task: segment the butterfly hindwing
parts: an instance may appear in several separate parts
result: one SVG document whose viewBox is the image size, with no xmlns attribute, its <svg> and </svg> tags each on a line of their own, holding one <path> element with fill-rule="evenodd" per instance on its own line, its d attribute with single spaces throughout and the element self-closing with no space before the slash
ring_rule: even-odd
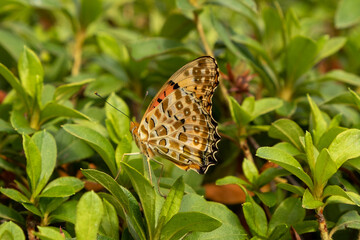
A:
<svg viewBox="0 0 360 240">
<path fill-rule="evenodd" d="M 151 149 L 159 155 L 170 160 L 184 168 L 191 168 L 199 172 L 204 172 L 211 165 L 215 164 L 216 161 L 214 156 L 217 151 L 217 143 L 220 138 L 217 132 L 217 125 L 215 121 L 207 111 L 202 108 L 201 103 L 194 95 L 181 88 L 176 90 L 167 97 L 166 102 L 158 105 L 154 113 L 149 121 L 158 123 L 154 127 L 149 125 L 149 135 L 148 142 Z"/>
</svg>

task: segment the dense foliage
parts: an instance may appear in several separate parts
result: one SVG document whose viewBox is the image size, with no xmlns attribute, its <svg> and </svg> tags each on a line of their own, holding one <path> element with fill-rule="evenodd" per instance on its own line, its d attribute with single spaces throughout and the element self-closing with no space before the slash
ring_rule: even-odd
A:
<svg viewBox="0 0 360 240">
<path fill-rule="evenodd" d="M 0 239 L 131 239 L 359 239 L 360 169 L 360 5 L 358 0 L 303 1 L 203 0 L 139 1 L 113 0 L 1 0 L 0 5 L 0 177 L 1 190 L 0 217 Z M 139 152 L 129 131 L 130 119 L 93 94 L 97 91 L 119 110 L 139 121 L 147 105 L 172 73 L 189 61 L 204 55 L 215 56 L 220 68 L 220 84 L 213 99 L 213 114 L 218 123 L 222 139 L 219 145 L 218 164 L 210 168 L 206 175 L 183 171 L 167 160 L 156 159 L 164 164 L 164 172 L 158 163 L 150 160 L 150 167 L 142 155 L 122 156 L 126 153 Z"/>
</svg>

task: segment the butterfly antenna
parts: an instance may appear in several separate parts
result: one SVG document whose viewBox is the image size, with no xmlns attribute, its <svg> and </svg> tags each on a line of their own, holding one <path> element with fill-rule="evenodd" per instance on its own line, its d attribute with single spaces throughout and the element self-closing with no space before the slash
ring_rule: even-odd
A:
<svg viewBox="0 0 360 240">
<path fill-rule="evenodd" d="M 130 119 L 131 123 L 132 122 L 131 118 L 129 116 L 119 109 L 106 100 L 106 99 L 96 92 L 95 91 L 95 95 L 96 95 L 100 98 L 106 103 L 108 104 L 115 109 Z"/>
</svg>

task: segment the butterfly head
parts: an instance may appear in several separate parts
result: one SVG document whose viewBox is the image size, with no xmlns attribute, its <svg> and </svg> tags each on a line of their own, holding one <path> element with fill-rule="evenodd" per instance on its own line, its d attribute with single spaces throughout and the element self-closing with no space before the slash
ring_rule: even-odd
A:
<svg viewBox="0 0 360 240">
<path fill-rule="evenodd" d="M 134 140 L 135 140 L 136 144 L 138 144 L 138 135 L 139 123 L 131 121 L 130 124 L 130 130 Z"/>
<path fill-rule="evenodd" d="M 136 134 L 139 126 L 139 123 L 131 121 L 130 124 L 130 130 L 133 136 L 134 137 L 135 137 L 134 135 Z"/>
</svg>

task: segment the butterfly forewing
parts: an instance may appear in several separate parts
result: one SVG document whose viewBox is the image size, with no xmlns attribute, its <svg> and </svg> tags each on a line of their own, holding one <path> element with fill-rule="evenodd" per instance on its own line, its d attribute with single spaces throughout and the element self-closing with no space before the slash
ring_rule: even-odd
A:
<svg viewBox="0 0 360 240">
<path fill-rule="evenodd" d="M 219 78 L 219 73 L 217 64 L 214 58 L 208 56 L 204 56 L 194 60 L 184 66 L 174 73 L 160 90 L 149 106 L 146 112 L 150 111 L 156 107 L 159 103 L 159 101 L 163 99 L 168 95 L 175 89 L 180 87 L 186 90 L 195 94 L 195 97 L 201 101 L 201 105 L 211 114 L 211 99 L 215 89 L 219 83 L 218 76 Z"/>
<path fill-rule="evenodd" d="M 217 129 L 217 124 L 211 115 L 211 99 L 214 91 L 218 83 L 218 70 L 216 62 L 212 57 L 201 57 L 187 64 L 176 72 L 161 89 L 146 111 L 137 131 L 134 135 L 135 140 L 142 151 L 149 157 L 160 156 L 172 161 L 179 167 L 185 169 L 193 169 L 200 173 L 205 173 L 209 166 L 216 164 L 215 153 L 218 151 L 217 144 L 220 139 Z"/>
</svg>

